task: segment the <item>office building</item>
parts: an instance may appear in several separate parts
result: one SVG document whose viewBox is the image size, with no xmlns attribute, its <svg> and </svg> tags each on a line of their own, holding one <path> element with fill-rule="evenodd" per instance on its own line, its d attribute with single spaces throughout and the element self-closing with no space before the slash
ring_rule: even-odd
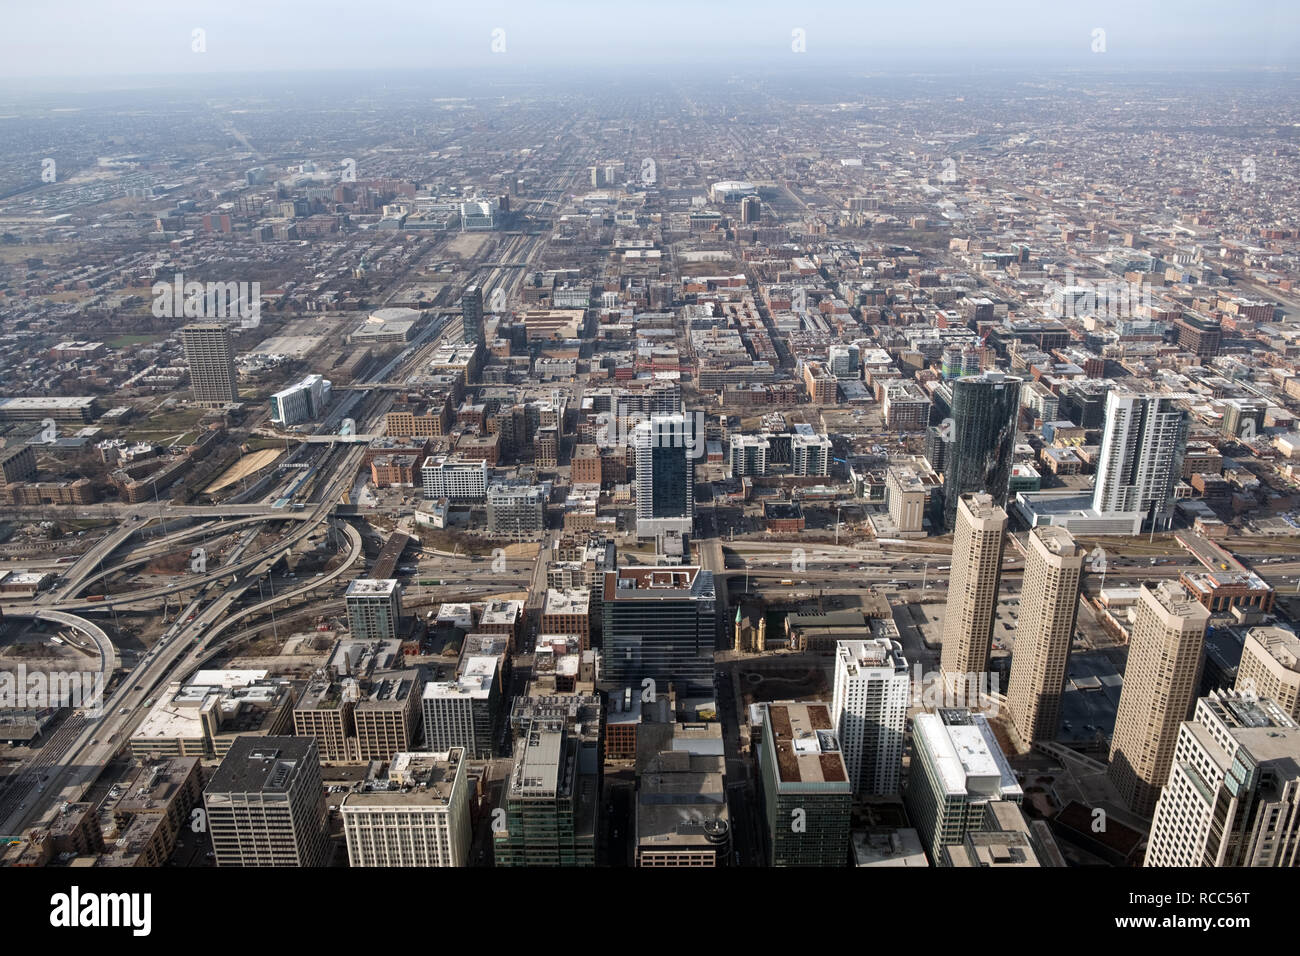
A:
<svg viewBox="0 0 1300 956">
<path fill-rule="evenodd" d="M 710 868 L 733 864 L 732 829 L 727 798 L 726 761 L 719 723 L 646 723 L 645 732 L 636 755 L 636 802 L 633 828 L 635 866 L 655 868 Z"/>
<path fill-rule="evenodd" d="M 770 866 L 813 866 L 836 867 L 847 865 L 850 851 L 850 818 L 853 795 L 848 773 L 833 727 L 829 709 L 824 704 L 787 702 L 763 704 L 759 766 L 767 831 Z"/>
<path fill-rule="evenodd" d="M 280 736 L 290 733 L 293 727 L 294 687 L 289 679 L 268 677 L 266 670 L 200 670 L 192 673 L 187 682 L 174 681 L 165 687 L 130 737 L 129 746 L 135 758 L 196 756 L 206 758 L 223 758 L 237 740 Z"/>
<path fill-rule="evenodd" d="M 947 867 L 990 868 L 1036 868 L 1047 865 L 1066 865 L 1049 833 L 1036 832 L 1025 819 L 1019 805 L 1008 800 L 996 800 L 987 804 L 982 825 L 977 829 L 968 830 L 959 844 L 944 844 L 940 864 Z M 1055 863 L 1044 862 L 1042 850 L 1047 849 L 1038 843 L 1035 836 L 1045 836 L 1050 843 L 1050 851 L 1055 851 Z"/>
<path fill-rule="evenodd" d="M 423 753 L 402 752 L 393 756 L 385 779 L 367 782 L 345 796 L 339 806 L 350 867 L 460 867 L 468 864 L 471 839 L 469 804 L 469 786 L 466 773 L 467 755 L 458 747 L 445 752 Z"/>
<path fill-rule="evenodd" d="M 238 379 L 230 327 L 219 323 L 194 323 L 181 328 L 182 341 L 190 372 L 191 384 L 194 401 L 201 404 L 222 405 L 240 400 L 237 389 Z"/>
<path fill-rule="evenodd" d="M 1188 718 L 1198 681 L 1205 632 L 1210 613 L 1173 581 L 1141 585 L 1111 746 L 1108 775 L 1131 810 L 1148 818 L 1153 811 L 1161 788 L 1168 779 L 1180 724 Z"/>
<path fill-rule="evenodd" d="M 1037 741 L 1054 739 L 1061 721 L 1061 705 L 1078 605 L 1084 553 L 1068 532 L 1061 528 L 1046 526 L 1032 529 L 1028 537 L 1028 550 L 1023 577 L 1021 605 L 1007 695 L 1007 705 L 1012 722 L 1024 744 L 1030 746 Z"/>
<path fill-rule="evenodd" d="M 1106 402 L 1106 426 L 1098 459 L 1092 510 L 1103 517 L 1132 516 L 1132 533 L 1139 533 L 1154 520 L 1157 527 L 1168 527 L 1173 512 L 1175 484 L 1180 480 L 1188 430 L 1188 412 L 1177 406 L 1177 396 L 1116 390 L 1109 393 Z"/>
<path fill-rule="evenodd" d="M 995 371 L 987 371 L 981 374 L 962 377 L 952 382 L 950 444 L 944 452 L 944 472 L 945 529 L 951 531 L 956 526 L 958 502 L 967 493 L 981 493 L 989 495 L 994 506 L 1005 508 L 1019 411 L 1021 379 Z"/>
<path fill-rule="evenodd" d="M 659 693 L 666 694 L 669 684 L 712 689 L 713 659 L 717 627 L 714 573 L 697 566 L 628 566 L 604 573 L 602 602 L 604 676 L 612 682 L 640 685 L 645 678 L 655 680 Z"/>
<path fill-rule="evenodd" d="M 968 832 L 989 828 L 991 805 L 1003 801 L 1022 804 L 1023 793 L 985 717 L 963 709 L 942 709 L 934 713 L 917 714 L 912 723 L 913 748 L 905 797 L 909 820 L 917 829 L 934 865 L 947 863 L 943 847 L 962 844 Z"/>
<path fill-rule="evenodd" d="M 400 636 L 399 628 L 402 611 L 400 589 L 396 579 L 355 579 L 349 585 L 345 594 L 345 602 L 348 624 L 353 638 L 359 640 L 387 639 Z"/>
<path fill-rule="evenodd" d="M 598 794 L 598 747 L 591 738 L 590 726 L 585 734 L 561 717 L 535 717 L 527 721 L 515 746 L 516 758 L 505 788 L 505 829 L 493 828 L 496 866 L 590 866 L 595 864 L 595 829 Z"/>
<path fill-rule="evenodd" d="M 318 374 L 312 374 L 294 385 L 272 395 L 270 400 L 271 418 L 273 423 L 283 425 L 292 425 L 315 420 L 323 416 L 329 401 L 331 390 L 331 383 Z"/>
<path fill-rule="evenodd" d="M 950 583 L 943 626 L 941 668 L 945 684 L 950 688 L 969 686 L 978 687 L 987 672 L 998 598 L 1007 514 L 988 494 L 965 494 L 959 500 L 953 546 Z M 967 703 L 975 704 L 978 700 L 967 698 Z"/>
<path fill-rule="evenodd" d="M 100 415 L 100 407 L 96 397 L 52 396 L 22 396 L 20 397 L 0 398 L 0 422 L 36 421 L 41 422 L 48 418 L 57 422 L 88 423 L 95 420 Z"/>
<path fill-rule="evenodd" d="M 240 737 L 235 740 L 204 791 L 203 799 L 217 867 L 269 866 L 319 867 L 329 862 L 325 806 L 316 741 L 311 737 Z"/>
<path fill-rule="evenodd" d="M 559 590 L 548 588 L 543 606 L 539 633 L 573 635 L 579 638 L 581 651 L 591 649 L 591 618 L 592 596 L 590 591 L 584 588 Z"/>
<path fill-rule="evenodd" d="M 910 699 L 910 677 L 900 643 L 884 639 L 840 641 L 837 645 L 831 713 L 852 788 L 855 794 L 890 795 L 899 791 L 906 717 Z"/>
<path fill-rule="evenodd" d="M 360 696 L 360 688 L 355 679 L 341 685 L 324 676 L 309 682 L 294 707 L 294 735 L 301 737 L 314 737 L 317 742 L 320 759 L 327 762 L 345 762 L 357 759 L 353 715 Z"/>
<path fill-rule="evenodd" d="M 1273 700 L 1217 691 L 1197 702 L 1194 717 L 1180 725 L 1169 774 L 1157 803 L 1144 864 L 1149 867 L 1300 867 L 1300 728 Z"/>
<path fill-rule="evenodd" d="M 693 532 L 695 510 L 694 489 L 696 456 L 703 450 L 704 435 L 695 435 L 695 416 L 688 414 L 655 417 L 638 424 L 633 434 L 636 464 L 636 513 L 638 538 L 654 537 L 665 531 Z"/>
<path fill-rule="evenodd" d="M 1247 630 L 1234 688 L 1248 697 L 1272 699 L 1292 720 L 1300 721 L 1300 640 L 1293 631 L 1275 626 L 1260 626 Z"/>
<path fill-rule="evenodd" d="M 359 759 L 364 761 L 375 760 L 388 761 L 394 754 L 413 750 L 417 745 L 423 679 L 418 669 L 413 668 L 404 670 L 376 673 L 370 679 L 368 691 L 357 703 L 353 713 L 353 720 L 356 732 L 356 750 Z"/>
</svg>

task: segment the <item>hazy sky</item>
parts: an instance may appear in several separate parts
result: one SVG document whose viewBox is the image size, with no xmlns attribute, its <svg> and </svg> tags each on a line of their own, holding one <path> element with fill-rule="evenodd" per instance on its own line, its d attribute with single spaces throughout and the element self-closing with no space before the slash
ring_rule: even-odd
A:
<svg viewBox="0 0 1300 956">
<path fill-rule="evenodd" d="M 355 68 L 529 68 L 621 64 L 632 70 L 643 60 L 740 69 L 815 69 L 820 65 L 936 72 L 972 66 L 1058 66 L 1075 69 L 1212 64 L 1294 68 L 1300 61 L 1300 3 L 1295 0 L 1168 0 L 1069 2 L 1065 0 L 861 0 L 845 2 L 734 0 L 469 0 L 94 0 L 4 0 L 0 5 L 0 76 L 8 78 Z M 1104 30 L 1104 52 L 1093 52 L 1096 29 Z M 204 52 L 194 52 L 194 30 L 203 29 Z M 802 30 L 805 53 L 795 54 L 796 30 Z"/>
</svg>

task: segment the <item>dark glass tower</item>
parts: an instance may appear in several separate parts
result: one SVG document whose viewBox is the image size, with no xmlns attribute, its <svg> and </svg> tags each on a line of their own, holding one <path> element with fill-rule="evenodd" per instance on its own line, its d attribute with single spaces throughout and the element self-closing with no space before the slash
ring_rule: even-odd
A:
<svg viewBox="0 0 1300 956">
<path fill-rule="evenodd" d="M 950 443 L 945 449 L 944 476 L 944 527 L 951 532 L 955 526 L 958 501 L 963 494 L 984 492 L 992 496 L 994 505 L 1005 508 L 1018 418 L 1021 379 L 990 371 L 976 376 L 966 376 L 952 382 L 952 424 L 947 430 Z"/>
<path fill-rule="evenodd" d="M 483 324 L 483 298 L 482 289 L 477 286 L 469 286 L 462 296 L 461 305 L 464 341 L 470 344 L 477 344 L 482 343 L 484 335 Z"/>
</svg>

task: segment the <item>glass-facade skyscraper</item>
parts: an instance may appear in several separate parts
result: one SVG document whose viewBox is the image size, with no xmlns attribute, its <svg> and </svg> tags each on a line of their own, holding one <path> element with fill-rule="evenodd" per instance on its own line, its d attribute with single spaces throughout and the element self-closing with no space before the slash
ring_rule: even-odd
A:
<svg viewBox="0 0 1300 956">
<path fill-rule="evenodd" d="M 638 425 L 633 435 L 636 458 L 637 533 L 639 537 L 652 537 L 666 531 L 689 533 L 693 528 L 695 510 L 694 501 L 695 459 L 703 447 L 703 435 L 695 435 L 695 416 L 687 414 L 652 417 Z"/>
<path fill-rule="evenodd" d="M 605 676 L 612 681 L 637 684 L 650 677 L 665 694 L 669 683 L 702 688 L 712 687 L 713 655 L 717 633 L 714 573 L 696 566 L 657 567 L 631 566 L 604 573 L 602 606 Z"/>
<path fill-rule="evenodd" d="M 944 455 L 944 527 L 949 532 L 955 527 L 958 501 L 964 493 L 985 493 L 991 496 L 996 506 L 1005 508 L 1019 412 L 1021 379 L 992 370 L 982 374 L 955 379 L 952 383 L 951 426 L 946 430 L 948 443 Z"/>
<path fill-rule="evenodd" d="M 470 286 L 464 292 L 461 300 L 462 322 L 464 341 L 468 344 L 478 344 L 482 342 L 484 337 L 483 322 L 483 296 L 482 289 L 477 286 Z"/>
</svg>

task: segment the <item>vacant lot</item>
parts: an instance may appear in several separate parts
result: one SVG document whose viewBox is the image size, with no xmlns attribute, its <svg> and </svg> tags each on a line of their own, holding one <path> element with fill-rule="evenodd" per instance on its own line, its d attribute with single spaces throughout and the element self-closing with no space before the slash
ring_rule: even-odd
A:
<svg viewBox="0 0 1300 956">
<path fill-rule="evenodd" d="M 279 447 L 251 452 L 243 456 L 214 481 L 205 488 L 203 493 L 210 494 L 219 491 L 236 483 L 245 477 L 255 473 L 275 460 L 281 453 Z"/>
</svg>

